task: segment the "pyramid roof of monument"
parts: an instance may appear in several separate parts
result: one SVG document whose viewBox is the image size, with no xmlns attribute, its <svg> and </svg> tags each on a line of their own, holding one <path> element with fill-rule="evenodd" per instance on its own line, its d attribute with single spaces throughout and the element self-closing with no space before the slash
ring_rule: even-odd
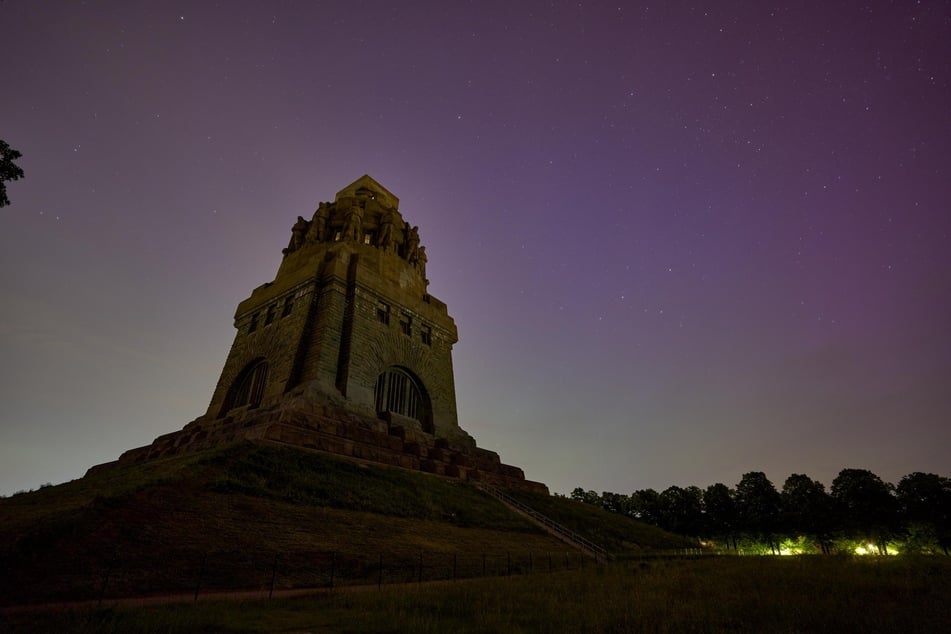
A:
<svg viewBox="0 0 951 634">
<path fill-rule="evenodd" d="M 397 208 L 399 203 L 398 198 L 369 175 L 365 174 L 338 192 L 335 197 L 335 202 L 342 198 L 355 196 L 358 191 L 362 189 L 368 189 L 376 194 L 376 198 L 386 207 Z"/>
</svg>

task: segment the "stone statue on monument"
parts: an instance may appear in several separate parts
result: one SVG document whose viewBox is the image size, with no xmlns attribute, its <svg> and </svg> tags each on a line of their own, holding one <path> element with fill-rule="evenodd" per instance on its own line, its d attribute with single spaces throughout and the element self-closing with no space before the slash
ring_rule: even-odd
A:
<svg viewBox="0 0 951 634">
<path fill-rule="evenodd" d="M 325 202 L 320 202 L 311 222 L 311 226 L 307 236 L 308 240 L 319 242 L 324 242 L 327 238 L 327 227 L 329 219 L 329 205 Z"/>
<path fill-rule="evenodd" d="M 361 233 L 363 210 L 355 201 L 348 209 L 345 216 L 345 220 L 343 238 L 345 241 L 360 242 L 362 237 Z"/>
<path fill-rule="evenodd" d="M 396 212 L 392 209 L 388 209 L 382 216 L 378 241 L 378 246 L 386 252 L 390 251 L 394 245 L 393 234 L 393 228 L 396 218 Z"/>
<path fill-rule="evenodd" d="M 292 236 L 287 248 L 284 251 L 285 255 L 298 249 L 304 244 L 305 238 L 309 227 L 309 223 L 303 217 L 299 216 L 292 229 Z"/>
<path fill-rule="evenodd" d="M 416 252 L 416 259 L 414 263 L 414 266 L 422 278 L 426 279 L 426 265 L 428 258 L 426 254 L 426 250 L 424 246 L 419 246 Z"/>
<path fill-rule="evenodd" d="M 407 222 L 406 227 L 406 251 L 405 256 L 408 262 L 414 263 L 416 259 L 416 255 L 420 242 L 417 225 L 411 227 Z"/>
</svg>

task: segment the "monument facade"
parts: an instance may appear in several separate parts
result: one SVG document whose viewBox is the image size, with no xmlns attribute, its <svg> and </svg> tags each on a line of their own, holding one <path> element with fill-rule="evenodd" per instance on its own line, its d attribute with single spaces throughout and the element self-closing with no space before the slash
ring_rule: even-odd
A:
<svg viewBox="0 0 951 634">
<path fill-rule="evenodd" d="M 398 198 L 366 174 L 337 193 L 332 202 L 321 202 L 309 219 L 298 215 L 275 279 L 258 287 L 238 306 L 234 317 L 235 337 L 206 413 L 178 432 L 157 438 L 151 445 L 123 453 L 118 463 L 140 462 L 183 451 L 200 449 L 243 438 L 291 445 L 468 480 L 548 492 L 544 485 L 525 480 L 521 469 L 501 463 L 496 453 L 478 448 L 473 438 L 458 425 L 451 353 L 459 335 L 445 304 L 428 293 L 427 256 L 417 228 L 402 217 Z"/>
<path fill-rule="evenodd" d="M 468 447 L 473 440 L 458 427 L 451 350 L 459 337 L 445 304 L 427 293 L 425 248 L 420 245 L 418 228 L 404 221 L 398 209 L 399 199 L 367 175 L 338 192 L 332 203 L 321 203 L 310 220 L 298 217 L 275 280 L 257 288 L 237 308 L 235 319 L 236 336 L 206 416 L 213 420 L 278 403 L 300 385 L 357 413 L 376 417 Z"/>
</svg>

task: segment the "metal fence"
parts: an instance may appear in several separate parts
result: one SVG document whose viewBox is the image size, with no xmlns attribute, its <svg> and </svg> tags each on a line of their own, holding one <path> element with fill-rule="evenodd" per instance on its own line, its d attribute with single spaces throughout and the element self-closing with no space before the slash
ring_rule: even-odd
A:
<svg viewBox="0 0 951 634">
<path fill-rule="evenodd" d="M 359 553 L 338 551 L 260 552 L 221 549 L 208 552 L 191 552 L 182 550 L 158 560 L 136 553 L 117 552 L 105 557 L 79 557 L 58 563 L 55 568 L 11 565 L 4 585 L 0 605 L 18 605 L 55 602 L 100 602 L 135 597 L 190 597 L 195 600 L 215 594 L 249 592 L 267 596 L 290 590 L 331 590 L 354 586 L 381 587 L 388 585 L 489 577 L 551 573 L 594 566 L 595 558 L 576 551 L 447 553 L 443 552 Z"/>
</svg>

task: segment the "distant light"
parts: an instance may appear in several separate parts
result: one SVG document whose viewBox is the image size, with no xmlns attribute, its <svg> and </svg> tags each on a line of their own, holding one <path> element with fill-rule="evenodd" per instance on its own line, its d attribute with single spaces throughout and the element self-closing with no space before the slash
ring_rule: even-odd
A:
<svg viewBox="0 0 951 634">
<path fill-rule="evenodd" d="M 880 553 L 877 547 L 873 544 L 869 543 L 870 544 L 860 545 L 853 550 L 856 555 L 879 555 Z M 899 550 L 894 545 L 888 544 L 885 550 L 885 555 L 895 555 L 899 554 Z"/>
</svg>

